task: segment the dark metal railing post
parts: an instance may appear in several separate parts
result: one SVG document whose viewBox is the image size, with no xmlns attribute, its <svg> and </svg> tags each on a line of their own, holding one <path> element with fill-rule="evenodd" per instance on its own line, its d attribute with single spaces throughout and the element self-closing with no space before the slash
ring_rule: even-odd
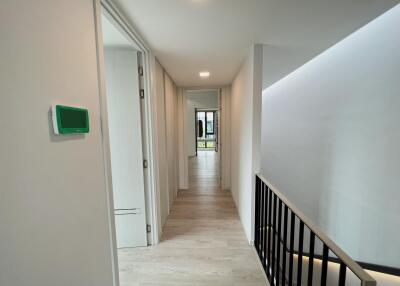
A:
<svg viewBox="0 0 400 286">
<path fill-rule="evenodd" d="M 255 185 L 255 219 L 254 238 L 254 244 L 258 254 L 259 254 L 259 233 L 260 229 L 259 220 L 259 186 L 261 181 L 258 176 L 256 176 Z"/>
<path fill-rule="evenodd" d="M 326 286 L 327 276 L 328 261 L 329 249 L 325 243 L 323 246 L 322 267 L 321 272 L 321 286 Z"/>
<path fill-rule="evenodd" d="M 272 239 L 271 235 L 273 235 L 272 232 L 271 221 L 272 203 L 272 192 L 269 188 L 268 190 L 268 198 L 269 196 L 268 203 L 268 251 L 267 249 L 268 255 L 268 259 L 267 276 L 270 277 L 271 261 L 271 239 Z"/>
<path fill-rule="evenodd" d="M 310 286 L 312 286 L 313 282 L 313 271 L 314 253 L 315 240 L 315 236 L 314 232 L 310 231 L 310 240 L 309 253 L 308 272 L 308 281 L 307 285 Z"/>
<path fill-rule="evenodd" d="M 341 261 L 340 265 L 339 276 L 339 281 L 338 286 L 343 286 L 345 285 L 346 277 L 346 268 L 347 268 L 345 264 Z"/>
<path fill-rule="evenodd" d="M 261 242 L 263 251 L 263 258 L 262 263 L 265 270 L 266 267 L 266 263 L 267 255 L 265 247 L 265 243 L 267 232 L 267 209 L 267 192 L 266 194 L 267 187 L 264 183 L 262 188 L 263 196 L 263 203 L 264 207 L 263 216 L 263 238 Z"/>
<path fill-rule="evenodd" d="M 260 258 L 263 262 L 265 256 L 265 252 L 264 251 L 262 241 L 263 243 L 264 233 L 265 223 L 264 218 L 265 206 L 264 201 L 265 203 L 264 193 L 263 188 L 264 190 L 264 183 L 261 183 L 260 190 L 260 194 L 261 200 L 260 202 L 261 206 L 260 211 L 261 209 L 260 216 L 260 236 L 259 240 L 260 252 Z"/>
<path fill-rule="evenodd" d="M 290 236 L 290 245 L 289 264 L 289 268 L 288 283 L 289 285 L 293 285 L 293 263 L 294 245 L 294 238 L 295 220 L 295 215 L 292 211 L 291 213 L 291 217 Z"/>
<path fill-rule="evenodd" d="M 281 241 L 281 230 L 282 212 L 282 201 L 278 198 L 279 201 L 278 206 L 278 224 L 277 243 L 277 251 L 276 270 L 276 280 L 278 285 L 279 285 L 280 277 L 280 259 Z"/>
<path fill-rule="evenodd" d="M 297 263 L 298 268 L 297 273 L 297 285 L 301 285 L 302 274 L 303 250 L 304 231 L 304 223 L 300 220 L 299 234 L 298 249 L 298 259 Z"/>
<path fill-rule="evenodd" d="M 266 208 L 264 213 L 265 229 L 265 233 L 263 243 L 263 247 L 265 254 L 263 262 L 263 266 L 266 271 L 268 263 L 267 240 L 269 231 L 269 227 L 267 223 L 268 207 L 269 199 L 268 197 L 269 189 L 267 185 L 265 185 L 264 196 L 265 194 L 265 208 Z"/>
<path fill-rule="evenodd" d="M 276 211 L 277 201 L 277 197 L 274 193 L 273 196 L 273 214 L 272 229 L 271 231 L 273 236 L 272 237 L 272 248 L 271 257 L 272 255 L 271 262 L 272 265 L 271 270 L 272 275 L 271 278 L 272 284 L 274 284 L 274 280 L 276 276 L 275 269 L 276 271 L 275 264 L 275 260 L 276 240 Z"/>
<path fill-rule="evenodd" d="M 286 285 L 286 259 L 287 255 L 286 251 L 287 247 L 287 228 L 288 212 L 288 208 L 285 204 L 284 209 L 284 221 L 283 244 L 283 252 L 282 271 L 282 284 L 283 286 Z"/>
</svg>

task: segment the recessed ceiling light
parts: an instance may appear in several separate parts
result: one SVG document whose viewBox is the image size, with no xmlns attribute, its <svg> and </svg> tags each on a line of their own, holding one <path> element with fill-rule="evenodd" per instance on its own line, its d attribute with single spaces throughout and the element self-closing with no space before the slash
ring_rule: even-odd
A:
<svg viewBox="0 0 400 286">
<path fill-rule="evenodd" d="M 200 72 L 199 75 L 200 77 L 205 78 L 210 76 L 210 72 L 206 71 L 202 72 Z"/>
</svg>

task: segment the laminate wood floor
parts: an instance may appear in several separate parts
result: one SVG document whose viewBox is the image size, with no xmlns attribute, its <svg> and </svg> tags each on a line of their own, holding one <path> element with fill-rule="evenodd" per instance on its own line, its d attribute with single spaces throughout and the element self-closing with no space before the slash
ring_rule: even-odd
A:
<svg viewBox="0 0 400 286">
<path fill-rule="evenodd" d="M 268 285 L 253 249 L 249 246 L 243 231 L 235 205 L 229 191 L 222 191 L 219 186 L 219 165 L 217 153 L 213 151 L 199 152 L 198 157 L 189 159 L 189 190 L 183 190 L 179 191 L 164 228 L 161 244 L 145 248 L 123 249 L 118 251 L 121 286 L 152 286 L 189 285 L 202 286 L 206 285 L 237 286 L 241 285 L 248 286 Z"/>
</svg>

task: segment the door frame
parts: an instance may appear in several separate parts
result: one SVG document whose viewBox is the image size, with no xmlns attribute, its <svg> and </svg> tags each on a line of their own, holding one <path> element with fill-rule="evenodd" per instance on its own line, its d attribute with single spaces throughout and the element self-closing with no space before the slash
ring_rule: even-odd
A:
<svg viewBox="0 0 400 286">
<path fill-rule="evenodd" d="M 146 220 L 151 229 L 148 235 L 148 241 L 151 246 L 159 242 L 160 226 L 159 199 L 157 181 L 157 169 L 155 140 L 157 135 L 155 125 L 155 107 L 153 97 L 154 90 L 153 83 L 153 75 L 155 60 L 150 48 L 147 44 L 139 35 L 110 0 L 94 0 L 94 11 L 98 72 L 101 129 L 105 179 L 107 195 L 108 215 L 110 239 L 110 249 L 112 260 L 112 266 L 114 285 L 119 286 L 119 274 L 114 212 L 110 150 L 108 116 L 106 93 L 106 86 L 104 52 L 102 30 L 102 15 L 103 13 L 118 26 L 115 26 L 126 36 L 132 44 L 141 54 L 141 62 L 143 69 L 143 85 L 145 96 L 142 100 L 142 121 L 143 159 L 147 161 L 148 167 L 144 169 L 144 180 L 146 208 Z"/>
</svg>

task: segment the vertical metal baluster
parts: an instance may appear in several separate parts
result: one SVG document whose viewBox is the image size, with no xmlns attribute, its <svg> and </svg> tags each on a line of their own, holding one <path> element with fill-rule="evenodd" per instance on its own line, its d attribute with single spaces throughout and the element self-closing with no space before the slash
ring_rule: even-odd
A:
<svg viewBox="0 0 400 286">
<path fill-rule="evenodd" d="M 272 279 L 272 284 L 275 285 L 274 279 L 276 275 L 275 272 L 275 256 L 276 232 L 276 214 L 277 198 L 276 194 L 273 194 L 273 198 L 274 202 L 273 207 L 273 214 L 272 231 L 271 229 L 272 235 L 272 248 L 271 257 L 272 255 L 271 262 L 272 265 L 271 270 L 272 276 L 271 281 Z"/>
<path fill-rule="evenodd" d="M 259 232 L 259 188 L 260 180 L 258 176 L 256 174 L 255 179 L 256 179 L 255 184 L 255 221 L 254 240 L 254 244 L 257 252 L 259 255 L 259 244 L 258 240 Z"/>
<path fill-rule="evenodd" d="M 254 213 L 255 217 L 254 222 L 254 238 L 255 246 L 268 278 L 272 286 L 286 285 L 293 286 L 294 245 L 296 218 L 295 214 L 291 209 L 290 227 L 289 249 L 287 249 L 288 235 L 288 224 L 289 208 L 256 174 L 255 179 L 255 194 Z M 303 221 L 299 220 L 298 260 L 297 263 L 297 277 L 296 286 L 302 286 L 302 281 L 304 238 L 304 229 L 305 225 Z M 315 253 L 315 240 L 316 236 L 314 232 L 310 229 L 310 237 L 308 267 L 307 286 L 313 286 L 313 273 Z M 327 245 L 323 243 L 323 248 L 321 272 L 321 286 L 327 286 L 327 280 L 329 257 L 329 249 Z M 345 286 L 347 266 L 342 260 L 340 263 L 338 286 Z M 286 281 L 287 255 L 287 251 L 289 251 L 288 274 L 288 281 Z M 282 226 L 283 228 L 283 240 L 282 237 Z M 281 255 L 282 257 L 282 269 L 281 266 Z M 283 214 L 283 226 L 282 223 L 282 216 Z M 282 254 L 281 251 L 281 243 L 282 245 Z M 282 207 L 284 208 L 282 213 Z"/>
<path fill-rule="evenodd" d="M 310 286 L 312 286 L 313 282 L 313 268 L 314 254 L 315 238 L 315 234 L 310 229 L 310 240 L 309 253 L 308 272 L 308 281 L 307 285 Z"/>
<path fill-rule="evenodd" d="M 265 206 L 264 203 L 264 185 L 266 185 L 262 182 L 261 181 L 260 191 L 261 195 L 261 199 L 260 204 L 261 204 L 260 223 L 260 236 L 259 240 L 260 250 L 260 259 L 262 262 L 265 256 L 265 255 L 262 243 L 264 235 L 264 231 L 265 223 L 263 219 L 264 217 Z"/>
<path fill-rule="evenodd" d="M 289 274 L 288 281 L 289 286 L 292 286 L 293 276 L 293 261 L 294 243 L 294 239 L 295 221 L 295 215 L 292 210 L 291 213 L 291 218 L 290 237 L 290 243 L 289 270 Z"/>
<path fill-rule="evenodd" d="M 340 264 L 339 277 L 339 281 L 338 286 L 343 286 L 345 285 L 346 277 L 346 263 L 345 265 L 342 261 Z"/>
<path fill-rule="evenodd" d="M 264 193 L 265 199 L 265 210 L 264 214 L 265 228 L 265 233 L 263 243 L 263 247 L 265 254 L 265 256 L 263 262 L 264 269 L 267 270 L 267 262 L 268 258 L 267 245 L 267 239 L 269 230 L 268 227 L 267 223 L 268 205 L 268 199 L 269 187 L 266 185 L 265 191 L 265 195 Z"/>
<path fill-rule="evenodd" d="M 271 261 L 271 237 L 272 233 L 271 222 L 272 202 L 272 190 L 269 189 L 268 192 L 268 198 L 269 196 L 268 203 L 268 248 L 267 252 L 268 252 L 267 276 L 270 277 Z"/>
<path fill-rule="evenodd" d="M 261 184 L 262 182 L 260 180 L 258 187 L 257 192 L 258 190 L 258 225 L 257 238 L 257 242 L 258 254 L 260 258 L 261 256 L 261 250 L 259 242 L 260 242 L 261 230 L 261 194 Z"/>
<path fill-rule="evenodd" d="M 265 227 L 266 222 L 263 220 L 266 207 L 264 204 L 264 198 L 265 194 L 263 190 L 265 184 L 262 180 L 260 186 L 260 202 L 261 206 L 260 219 L 261 224 L 260 227 L 260 235 L 259 239 L 260 249 L 262 249 L 262 243 L 261 245 L 263 235 L 264 235 L 263 231 L 263 227 Z M 263 251 L 265 251 L 264 249 Z M 265 255 L 264 253 L 263 255 Z"/>
<path fill-rule="evenodd" d="M 288 208 L 285 204 L 284 206 L 284 223 L 283 242 L 283 246 L 282 250 L 283 254 L 282 269 L 282 285 L 285 286 L 286 274 L 286 264 L 287 250 L 287 226 L 288 212 Z"/>
<path fill-rule="evenodd" d="M 326 286 L 327 276 L 328 257 L 329 253 L 329 248 L 324 243 L 323 248 L 322 266 L 321 275 L 321 286 Z"/>
<path fill-rule="evenodd" d="M 303 253 L 303 249 L 304 231 L 304 225 L 303 221 L 300 220 L 299 235 L 298 254 L 298 258 L 297 265 L 298 263 L 297 278 L 297 285 L 301 285 L 302 273 L 302 267 Z"/>
<path fill-rule="evenodd" d="M 267 187 L 265 183 L 263 183 L 262 191 L 263 195 L 263 215 L 262 219 L 263 223 L 262 232 L 262 237 L 261 241 L 260 241 L 263 252 L 262 264 L 265 270 L 266 253 L 266 249 L 264 247 L 264 242 L 266 234 L 266 219 L 265 221 L 266 213 L 266 191 Z"/>
<path fill-rule="evenodd" d="M 276 272 L 277 273 L 276 276 L 277 285 L 279 285 L 280 271 L 280 262 L 281 236 L 281 229 L 282 211 L 282 202 L 279 198 L 278 209 L 278 223 L 277 250 Z"/>
</svg>

